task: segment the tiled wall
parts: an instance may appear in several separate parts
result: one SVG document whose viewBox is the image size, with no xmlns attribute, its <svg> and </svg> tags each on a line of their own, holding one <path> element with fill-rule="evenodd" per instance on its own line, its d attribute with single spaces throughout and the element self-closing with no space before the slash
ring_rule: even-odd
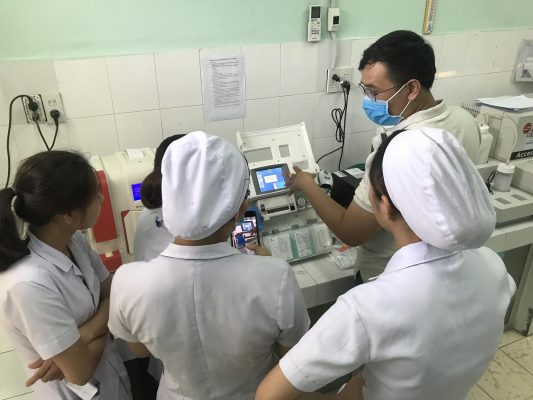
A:
<svg viewBox="0 0 533 400">
<path fill-rule="evenodd" d="M 6 170 L 5 143 L 8 102 L 17 93 L 61 92 L 67 120 L 60 127 L 58 147 L 72 147 L 87 153 L 105 155 L 121 149 L 149 146 L 156 147 L 164 136 L 200 129 L 235 141 L 235 132 L 271 128 L 305 121 L 316 158 L 336 147 L 333 123 L 330 116 L 331 109 L 341 105 L 342 95 L 324 93 L 326 70 L 330 63 L 331 42 L 326 39 L 317 44 L 297 43 L 258 45 L 227 49 L 208 49 L 104 58 L 2 63 L 0 69 L 0 182 L 4 182 Z M 512 81 L 512 71 L 521 39 L 533 39 L 533 29 L 475 32 L 428 36 L 437 56 L 438 77 L 433 89 L 436 98 L 442 98 L 450 104 L 458 104 L 480 97 L 533 92 L 533 84 L 517 84 Z M 227 51 L 241 53 L 245 56 L 246 74 L 246 116 L 241 119 L 213 122 L 204 122 L 199 61 L 201 55 Z M 346 148 L 343 166 L 363 161 L 368 153 L 374 126 L 366 117 L 361 108 L 362 96 L 355 84 L 349 99 Z M 13 130 L 12 151 L 15 162 L 44 148 L 33 125 L 25 124 L 17 113 Z M 339 40 L 338 66 L 357 65 L 363 50 L 376 39 Z M 323 168 L 334 170 L 337 157 L 329 157 L 320 163 Z M 52 125 L 43 127 L 48 138 L 52 136 Z M 359 74 L 355 70 L 354 82 L 359 82 Z"/>
</svg>

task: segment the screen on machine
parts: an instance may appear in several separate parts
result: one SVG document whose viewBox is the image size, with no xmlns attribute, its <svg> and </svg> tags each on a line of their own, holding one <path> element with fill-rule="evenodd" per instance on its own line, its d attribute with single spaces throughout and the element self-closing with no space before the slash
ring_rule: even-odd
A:
<svg viewBox="0 0 533 400">
<path fill-rule="evenodd" d="M 141 200 L 140 190 L 141 188 L 141 183 L 135 183 L 137 184 L 132 184 L 131 187 L 133 199 L 134 201 L 138 201 Z"/>
<path fill-rule="evenodd" d="M 252 177 L 257 195 L 272 193 L 288 189 L 287 188 L 285 177 L 288 173 L 288 168 L 286 164 L 279 164 L 253 170 Z"/>
</svg>

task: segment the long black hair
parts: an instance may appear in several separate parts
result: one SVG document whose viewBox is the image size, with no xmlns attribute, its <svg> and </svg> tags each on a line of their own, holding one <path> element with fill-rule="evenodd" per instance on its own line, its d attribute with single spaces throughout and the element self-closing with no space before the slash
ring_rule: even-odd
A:
<svg viewBox="0 0 533 400">
<path fill-rule="evenodd" d="M 154 209 L 162 207 L 161 180 L 162 180 L 161 169 L 162 160 L 166 150 L 172 142 L 186 135 L 178 134 L 166 138 L 161 142 L 156 151 L 154 161 L 154 170 L 148 174 L 142 182 L 140 192 L 142 205 L 149 209 Z"/>
<path fill-rule="evenodd" d="M 15 219 L 11 206 L 14 196 L 16 198 L 13 204 L 16 215 L 32 226 L 42 226 L 48 223 L 53 216 L 70 212 L 77 209 L 85 209 L 98 193 L 98 186 L 94 169 L 90 165 L 88 161 L 80 154 L 67 151 L 50 151 L 36 154 L 26 159 L 20 166 L 16 174 L 12 187 L 0 190 L 0 272 L 5 270 L 29 253 L 28 244 L 28 239 L 22 240 L 18 237 Z"/>
</svg>

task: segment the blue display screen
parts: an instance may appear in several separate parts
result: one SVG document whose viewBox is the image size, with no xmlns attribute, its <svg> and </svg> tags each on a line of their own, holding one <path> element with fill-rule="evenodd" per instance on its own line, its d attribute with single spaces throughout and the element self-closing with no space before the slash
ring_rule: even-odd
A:
<svg viewBox="0 0 533 400">
<path fill-rule="evenodd" d="M 131 187 L 133 198 L 134 201 L 138 201 L 141 200 L 140 190 L 141 188 L 141 183 L 135 183 L 137 184 L 132 184 Z"/>
<path fill-rule="evenodd" d="M 284 176 L 282 167 L 277 167 L 275 168 L 267 169 L 256 171 L 257 181 L 259 188 L 260 193 L 265 193 L 286 188 L 286 184 Z"/>
</svg>

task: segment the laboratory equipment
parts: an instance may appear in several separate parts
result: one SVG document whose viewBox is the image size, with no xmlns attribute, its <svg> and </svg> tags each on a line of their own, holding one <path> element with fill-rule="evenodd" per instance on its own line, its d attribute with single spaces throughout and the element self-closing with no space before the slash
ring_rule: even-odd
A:
<svg viewBox="0 0 533 400">
<path fill-rule="evenodd" d="M 305 171 L 317 174 L 320 170 L 314 159 L 305 125 L 301 124 L 262 131 L 237 133 L 237 143 L 249 163 L 251 177 L 249 201 L 257 207 L 263 220 L 262 243 L 273 255 L 291 262 L 331 252 L 331 233 L 318 216 L 303 193 L 299 192 L 292 193 L 287 185 L 286 179 L 296 166 Z"/>
<path fill-rule="evenodd" d="M 114 270 L 124 263 L 133 261 L 134 250 L 133 246 L 135 233 L 138 219 L 143 208 L 140 195 L 141 184 L 143 180 L 153 168 L 154 151 L 147 148 L 120 151 L 112 155 L 104 156 L 92 156 L 91 164 L 95 170 L 104 199 L 101 213 L 97 222 L 87 233 L 89 241 L 104 263 L 109 270 Z"/>
<path fill-rule="evenodd" d="M 511 164 L 501 163 L 497 167 L 493 183 L 493 189 L 502 192 L 506 192 L 510 191 L 511 183 L 515 169 L 515 166 Z"/>
</svg>

